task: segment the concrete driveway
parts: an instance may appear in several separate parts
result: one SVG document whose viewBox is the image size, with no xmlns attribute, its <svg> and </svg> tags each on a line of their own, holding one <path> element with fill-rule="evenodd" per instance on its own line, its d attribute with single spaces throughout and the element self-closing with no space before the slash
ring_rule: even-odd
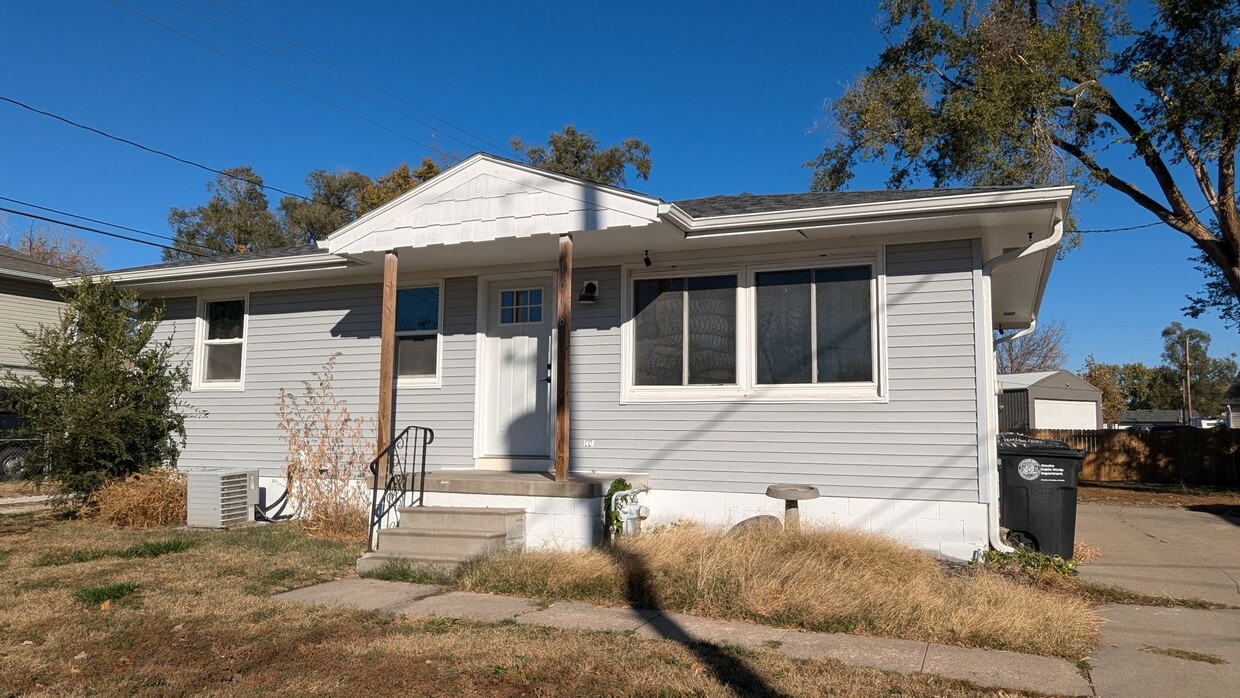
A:
<svg viewBox="0 0 1240 698">
<path fill-rule="evenodd" d="M 1077 539 L 1100 549 L 1099 559 L 1080 567 L 1081 579 L 1118 586 L 1151 595 L 1201 599 L 1240 607 L 1240 519 L 1230 519 L 1203 512 L 1169 509 L 1084 504 L 1078 508 Z"/>
<path fill-rule="evenodd" d="M 1078 509 L 1077 539 L 1099 548 L 1100 558 L 1079 568 L 1082 579 L 1118 586 L 1151 595 L 1201 599 L 1240 607 L 1240 521 L 1194 511 L 1087 504 Z M 1117 605 L 1102 607 L 1101 644 L 1090 660 L 1093 667 L 1090 674 L 1098 697 L 1184 696 L 1222 696 L 1240 693 L 1240 610 L 1208 610 Z"/>
</svg>

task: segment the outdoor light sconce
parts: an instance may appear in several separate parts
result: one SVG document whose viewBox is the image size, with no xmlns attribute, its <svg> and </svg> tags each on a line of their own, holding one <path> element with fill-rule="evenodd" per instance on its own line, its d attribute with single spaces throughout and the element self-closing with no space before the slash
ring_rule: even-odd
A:
<svg viewBox="0 0 1240 698">
<path fill-rule="evenodd" d="M 596 303 L 598 294 L 598 282 L 594 281 L 587 281 L 583 286 L 580 294 L 578 300 L 580 304 L 592 304 Z"/>
<path fill-rule="evenodd" d="M 646 250 L 644 254 L 643 262 L 646 267 L 652 266 L 652 262 L 649 255 L 649 250 Z"/>
</svg>

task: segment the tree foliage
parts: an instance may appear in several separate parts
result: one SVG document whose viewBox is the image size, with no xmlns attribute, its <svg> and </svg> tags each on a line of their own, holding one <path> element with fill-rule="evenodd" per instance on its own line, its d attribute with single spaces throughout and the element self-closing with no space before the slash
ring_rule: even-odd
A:
<svg viewBox="0 0 1240 698">
<path fill-rule="evenodd" d="M 846 186 L 859 162 L 877 160 L 890 164 L 889 185 L 901 188 L 924 178 L 934 185 L 1038 185 L 1077 182 L 1087 195 L 1101 187 L 1120 193 L 1172 229 L 1190 238 L 1201 252 L 1208 284 L 1185 310 L 1193 316 L 1212 310 L 1234 325 L 1240 320 L 1240 224 L 1235 177 L 1237 144 L 1240 139 L 1240 5 L 1222 0 L 1154 0 L 1149 26 L 1133 28 L 1121 3 L 1104 0 L 942 0 L 885 0 L 880 24 L 889 46 L 830 109 L 837 137 L 812 164 L 814 190 L 833 190 Z M 1129 178 L 1112 167 L 1131 161 L 1138 174 Z"/>
<path fill-rule="evenodd" d="M 579 131 L 569 123 L 559 132 L 550 133 L 547 145 L 532 145 L 515 136 L 510 142 L 511 148 L 527 159 L 529 163 L 542 169 L 584 179 L 604 185 L 626 186 L 627 182 L 627 170 L 630 165 L 641 179 L 648 181 L 652 165 L 649 146 L 637 138 L 626 139 L 620 144 L 601 149 L 599 141 L 587 132 Z"/>
<path fill-rule="evenodd" d="M 439 163 L 425 157 L 417 170 L 403 164 L 374 180 L 364 174 L 350 170 L 314 170 L 306 177 L 307 195 L 282 197 L 277 210 L 272 210 L 264 190 L 264 180 L 249 165 L 231 168 L 207 185 L 210 197 L 207 203 L 190 209 L 170 208 L 169 223 L 175 232 L 173 249 L 162 252 L 165 261 L 190 259 L 200 255 L 234 254 L 314 243 L 364 214 L 406 192 L 439 173 Z"/>
<path fill-rule="evenodd" d="M 1010 374 L 1059 370 L 1068 362 L 1068 342 L 1066 325 L 1061 321 L 1051 323 L 1040 324 L 1033 333 L 1001 344 L 996 352 L 996 366 L 998 374 Z"/>
<path fill-rule="evenodd" d="M 117 288 L 109 281 L 84 279 L 68 289 L 59 322 L 31 331 L 23 329 L 26 339 L 22 352 L 37 374 L 23 377 L 6 371 L 3 378 L 11 407 L 22 419 L 21 435 L 34 439 L 25 475 L 34 479 L 46 475 L 68 493 L 85 496 L 111 479 L 163 465 L 174 466 L 184 442 L 187 405 L 179 397 L 189 386 L 188 372 L 173 353 L 170 338 L 156 339 L 154 334 L 162 313 L 161 308 L 141 302 L 132 291 Z"/>
<path fill-rule="evenodd" d="M 1082 379 L 1102 392 L 1102 405 L 1104 424 L 1114 424 L 1118 422 L 1119 413 L 1129 408 L 1120 376 L 1120 367 L 1114 364 L 1098 363 L 1092 354 L 1086 358 L 1081 374 Z"/>
<path fill-rule="evenodd" d="M 41 262 L 74 272 L 83 273 L 90 273 L 102 270 L 98 260 L 99 249 L 88 242 L 62 229 L 47 227 L 37 227 L 33 226 L 19 236 L 14 248 L 18 251 L 36 259 Z"/>
<path fill-rule="evenodd" d="M 174 231 L 174 250 L 165 249 L 162 256 L 166 261 L 192 258 L 198 254 L 231 254 L 283 247 L 298 243 L 285 233 L 275 215 L 271 210 L 262 185 L 264 180 L 249 166 L 227 169 L 206 187 L 211 197 L 206 204 L 192 209 L 171 208 L 169 215 L 169 225 Z"/>
</svg>

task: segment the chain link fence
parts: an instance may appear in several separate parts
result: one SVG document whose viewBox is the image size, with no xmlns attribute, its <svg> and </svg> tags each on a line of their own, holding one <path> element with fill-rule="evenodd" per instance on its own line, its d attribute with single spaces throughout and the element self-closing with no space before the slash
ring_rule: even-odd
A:
<svg viewBox="0 0 1240 698">
<path fill-rule="evenodd" d="M 29 452 L 34 444 L 34 439 L 10 439 L 0 438 L 0 480 L 8 480 L 18 478 L 26 464 Z"/>
</svg>

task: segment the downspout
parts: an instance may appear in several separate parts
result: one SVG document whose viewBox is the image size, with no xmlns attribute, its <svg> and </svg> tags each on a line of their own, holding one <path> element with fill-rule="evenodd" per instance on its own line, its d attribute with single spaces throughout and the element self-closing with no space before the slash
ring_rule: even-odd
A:
<svg viewBox="0 0 1240 698">
<path fill-rule="evenodd" d="M 997 447 L 997 430 L 998 419 L 996 402 L 993 398 L 988 402 L 987 409 L 990 414 L 986 454 L 988 460 L 987 477 L 989 497 L 988 506 L 988 536 L 991 547 L 1000 552 L 1011 552 L 1015 549 L 1003 542 L 999 522 L 999 483 L 997 463 L 988 459 L 992 454 L 997 460 L 997 452 L 992 453 Z M 1004 253 L 986 262 L 982 269 L 982 278 L 985 308 L 988 313 L 991 307 L 991 275 L 994 269 L 1022 258 L 1045 251 L 1057 245 L 1064 235 L 1064 224 L 1061 219 L 1054 223 L 1051 236 L 1020 249 Z M 988 357 L 986 375 L 990 381 L 995 382 L 995 354 L 1000 345 L 1028 335 L 1036 330 L 1037 320 L 1035 315 L 1031 319 L 1030 326 L 1016 333 L 995 339 Z M 992 385 L 991 393 L 995 392 Z"/>
</svg>

